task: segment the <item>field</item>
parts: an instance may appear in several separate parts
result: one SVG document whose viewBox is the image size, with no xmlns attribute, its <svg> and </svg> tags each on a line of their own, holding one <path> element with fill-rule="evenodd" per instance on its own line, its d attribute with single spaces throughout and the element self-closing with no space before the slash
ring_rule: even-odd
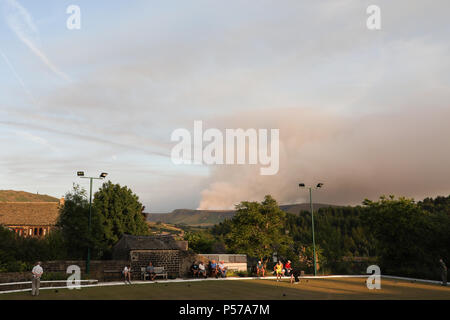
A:
<svg viewBox="0 0 450 320">
<path fill-rule="evenodd" d="M 356 299 L 370 300 L 375 299 L 441 299 L 450 300 L 450 287 L 443 287 L 438 285 L 388 279 L 382 279 L 380 290 L 371 290 L 367 289 L 364 278 L 336 278 L 332 279 L 302 279 L 300 284 L 291 285 L 286 278 L 279 282 L 272 280 L 247 280 L 225 281 L 216 280 L 192 282 L 137 284 L 83 288 L 79 290 L 58 289 L 58 291 L 52 290 L 41 290 L 39 297 L 32 297 L 29 292 L 0 294 L 0 300 L 11 299 L 31 299 L 35 300 L 62 299 L 76 300 L 80 299 L 99 300 L 105 299 L 140 300 L 144 299 L 161 300 L 213 300 L 217 299 L 234 300 L 290 300 L 311 299 L 318 300 L 337 299 L 341 300 Z"/>
</svg>

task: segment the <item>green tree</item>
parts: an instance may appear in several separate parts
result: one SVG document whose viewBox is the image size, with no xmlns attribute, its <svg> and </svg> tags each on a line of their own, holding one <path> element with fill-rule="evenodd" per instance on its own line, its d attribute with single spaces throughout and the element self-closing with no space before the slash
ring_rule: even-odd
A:
<svg viewBox="0 0 450 320">
<path fill-rule="evenodd" d="M 266 195 L 262 203 L 244 201 L 236 206 L 237 212 L 231 220 L 229 233 L 226 235 L 225 240 L 228 247 L 232 252 L 246 254 L 252 257 L 257 257 L 262 261 L 267 262 L 274 252 L 279 252 L 287 251 L 288 247 L 292 244 L 292 239 L 285 233 L 285 220 L 286 214 L 279 207 L 276 201 L 270 195 Z"/>
<path fill-rule="evenodd" d="M 187 232 L 184 237 L 184 239 L 188 241 L 189 245 L 189 249 L 190 247 L 194 252 L 199 253 L 212 253 L 215 241 L 214 237 L 210 234 L 206 232 L 198 231 L 200 232 Z"/>
<path fill-rule="evenodd" d="M 60 214 L 57 225 L 60 229 L 62 237 L 65 242 L 67 248 L 68 254 L 71 258 L 85 258 L 87 253 L 87 247 L 91 246 L 91 253 L 93 258 L 97 258 L 102 257 L 105 247 L 101 240 L 101 231 L 102 227 L 100 218 L 94 207 L 92 212 L 91 227 L 89 232 L 89 202 L 86 194 L 86 190 L 74 184 L 72 190 L 65 194 L 65 203 L 60 210 Z M 52 243 L 51 238 L 48 241 Z"/>
<path fill-rule="evenodd" d="M 99 217 L 101 225 L 100 236 L 102 242 L 107 248 L 111 248 L 120 238 L 124 233 L 134 235 L 146 235 L 149 233 L 148 228 L 143 211 L 144 207 L 139 201 L 138 196 L 132 192 L 132 190 L 125 186 L 121 186 L 118 184 L 114 184 L 109 181 L 102 185 L 99 191 L 95 193 L 93 205 Z"/>
<path fill-rule="evenodd" d="M 377 250 L 380 260 L 380 266 L 384 273 L 388 273 L 412 276 L 417 276 L 424 275 L 423 271 L 432 269 L 433 257 L 436 248 L 432 247 L 430 242 L 433 236 L 433 226 L 429 214 L 416 204 L 414 200 L 401 197 L 397 199 L 392 195 L 388 197 L 384 196 L 380 197 L 379 201 L 374 202 L 366 199 L 363 203 L 368 209 L 367 219 L 368 225 L 374 236 L 377 242 Z"/>
</svg>

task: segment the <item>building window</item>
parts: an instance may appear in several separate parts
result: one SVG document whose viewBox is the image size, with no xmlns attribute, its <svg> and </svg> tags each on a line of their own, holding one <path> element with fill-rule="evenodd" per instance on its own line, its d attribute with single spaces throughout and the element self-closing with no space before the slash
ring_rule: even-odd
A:
<svg viewBox="0 0 450 320">
<path fill-rule="evenodd" d="M 30 227 L 29 232 L 30 237 L 32 234 L 32 229 Z"/>
<path fill-rule="evenodd" d="M 34 235 L 36 236 L 38 233 L 38 229 L 36 228 L 34 228 Z"/>
<path fill-rule="evenodd" d="M 43 230 L 42 228 L 39 228 L 39 236 L 42 236 Z"/>
</svg>

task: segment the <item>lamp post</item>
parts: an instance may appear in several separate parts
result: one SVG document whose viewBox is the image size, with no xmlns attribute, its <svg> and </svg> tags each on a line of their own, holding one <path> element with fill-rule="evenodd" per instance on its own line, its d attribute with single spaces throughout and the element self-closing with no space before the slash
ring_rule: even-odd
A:
<svg viewBox="0 0 450 320">
<path fill-rule="evenodd" d="M 300 183 L 299 186 L 301 188 L 305 188 L 309 189 L 310 207 L 312 223 L 312 232 L 313 250 L 314 270 L 314 275 L 317 276 L 317 267 L 316 256 L 315 243 L 314 224 L 313 204 L 312 201 L 312 187 L 306 187 L 304 183 Z M 318 183 L 315 188 L 316 189 L 318 189 L 322 187 L 323 185 L 323 183 Z"/>
<path fill-rule="evenodd" d="M 104 179 L 107 175 L 107 173 L 101 173 L 99 177 L 85 177 L 83 171 L 77 171 L 77 176 L 81 178 L 85 178 L 90 180 L 90 191 L 89 208 L 89 212 L 88 233 L 89 237 L 91 233 L 91 226 L 92 206 L 92 190 L 93 180 L 100 180 Z M 91 254 L 90 249 L 90 245 L 88 244 L 87 258 L 86 263 L 86 273 L 89 274 L 90 272 L 90 256 Z"/>
</svg>

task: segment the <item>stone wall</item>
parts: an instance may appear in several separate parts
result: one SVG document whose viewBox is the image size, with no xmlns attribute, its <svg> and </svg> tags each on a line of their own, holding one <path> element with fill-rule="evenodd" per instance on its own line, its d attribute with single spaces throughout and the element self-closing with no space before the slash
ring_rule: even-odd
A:
<svg viewBox="0 0 450 320">
<path fill-rule="evenodd" d="M 31 281 L 31 272 L 6 272 L 4 273 L 0 273 L 0 283 L 19 282 L 27 281 Z"/>
<path fill-rule="evenodd" d="M 90 270 L 89 279 L 95 279 L 101 282 L 104 281 L 113 281 L 122 279 L 122 275 L 121 273 L 125 265 L 129 265 L 129 261 L 123 260 L 90 260 Z M 47 261 L 42 263 L 42 266 L 45 272 L 49 272 L 66 273 L 68 266 L 72 265 L 76 265 L 80 267 L 82 279 L 87 279 L 86 270 L 86 260 L 70 260 L 68 261 Z"/>
<path fill-rule="evenodd" d="M 141 268 L 148 266 L 151 261 L 154 267 L 164 267 L 165 269 L 171 277 L 180 277 L 180 261 L 181 263 L 180 254 L 180 250 L 132 250 L 130 253 L 131 259 L 131 263 L 132 273 L 134 277 L 136 272 L 140 274 Z"/>
<path fill-rule="evenodd" d="M 197 254 L 191 251 L 180 251 L 180 261 L 181 259 L 180 266 L 180 276 L 183 277 L 190 277 L 191 273 L 191 268 L 192 264 L 196 261 L 198 261 L 199 257 Z"/>
</svg>

